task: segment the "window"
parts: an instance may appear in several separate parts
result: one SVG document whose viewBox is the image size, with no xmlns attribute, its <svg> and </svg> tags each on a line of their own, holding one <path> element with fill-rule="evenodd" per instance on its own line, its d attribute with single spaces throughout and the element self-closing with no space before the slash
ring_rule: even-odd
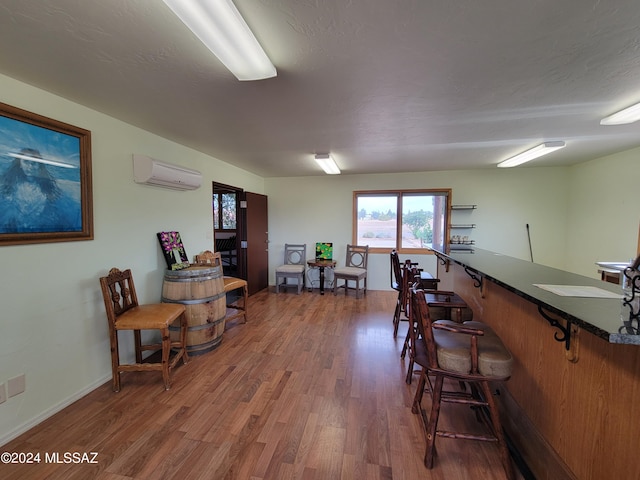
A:
<svg viewBox="0 0 640 480">
<path fill-rule="evenodd" d="M 227 193 L 223 192 L 217 192 L 213 194 L 213 206 L 214 228 L 216 231 L 221 230 L 236 230 L 236 192 Z"/>
<path fill-rule="evenodd" d="M 367 191 L 354 191 L 354 242 L 359 245 L 368 245 L 373 253 L 388 253 L 392 248 L 407 253 L 426 253 L 424 249 L 431 248 L 442 249 L 448 236 L 448 216 L 451 193 L 450 189 L 438 190 Z"/>
</svg>

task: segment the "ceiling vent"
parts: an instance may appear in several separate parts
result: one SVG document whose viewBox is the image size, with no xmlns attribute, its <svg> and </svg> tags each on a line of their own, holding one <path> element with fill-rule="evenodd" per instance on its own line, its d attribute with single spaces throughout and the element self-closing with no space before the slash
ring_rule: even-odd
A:
<svg viewBox="0 0 640 480">
<path fill-rule="evenodd" d="M 179 190 L 193 190 L 199 188 L 202 182 L 202 174 L 198 171 L 160 161 L 144 155 L 133 154 L 134 181 L 137 183 Z"/>
</svg>

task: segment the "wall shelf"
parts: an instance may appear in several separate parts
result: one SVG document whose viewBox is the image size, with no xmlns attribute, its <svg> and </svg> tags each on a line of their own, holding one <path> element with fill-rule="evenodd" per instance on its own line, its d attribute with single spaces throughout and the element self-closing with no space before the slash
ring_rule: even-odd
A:
<svg viewBox="0 0 640 480">
<path fill-rule="evenodd" d="M 475 242 L 466 235 L 457 235 L 451 235 L 449 242 L 449 248 L 451 251 L 472 253 Z M 450 230 L 458 229 L 459 230 L 472 229 L 476 228 L 476 223 L 451 223 L 449 226 Z M 459 204 L 457 205 L 451 205 L 451 211 L 469 211 L 470 213 L 478 207 L 474 204 L 465 204 L 463 205 Z M 462 220 L 466 215 L 461 212 L 463 218 L 459 218 Z"/>
<path fill-rule="evenodd" d="M 450 228 L 459 229 L 469 229 L 476 228 L 476 224 L 452 224 L 451 223 Z"/>
<path fill-rule="evenodd" d="M 452 205 L 451 208 L 453 210 L 472 210 L 477 208 L 477 205 L 473 204 L 474 205 Z"/>
</svg>

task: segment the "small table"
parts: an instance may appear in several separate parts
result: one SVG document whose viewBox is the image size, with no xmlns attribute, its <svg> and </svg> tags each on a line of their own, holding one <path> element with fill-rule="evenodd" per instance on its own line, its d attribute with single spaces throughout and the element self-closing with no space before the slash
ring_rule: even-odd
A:
<svg viewBox="0 0 640 480">
<path fill-rule="evenodd" d="M 309 260 L 308 259 L 307 263 L 310 268 L 319 268 L 320 295 L 324 295 L 325 268 L 334 268 L 336 265 L 336 261 L 331 260 L 319 259 Z M 309 291 L 312 291 L 312 287 L 310 285 Z M 311 285 L 310 280 L 309 283 Z"/>
</svg>

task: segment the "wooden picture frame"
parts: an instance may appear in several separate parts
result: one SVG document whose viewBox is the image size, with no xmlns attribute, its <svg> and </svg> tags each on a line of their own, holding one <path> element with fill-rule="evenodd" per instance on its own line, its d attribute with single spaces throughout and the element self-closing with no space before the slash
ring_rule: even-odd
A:
<svg viewBox="0 0 640 480">
<path fill-rule="evenodd" d="M 2 203 L 0 210 L 0 246 L 26 244 L 88 240 L 93 240 L 92 187 L 91 158 L 91 132 L 87 130 L 5 104 L 0 103 L 0 196 Z"/>
</svg>

